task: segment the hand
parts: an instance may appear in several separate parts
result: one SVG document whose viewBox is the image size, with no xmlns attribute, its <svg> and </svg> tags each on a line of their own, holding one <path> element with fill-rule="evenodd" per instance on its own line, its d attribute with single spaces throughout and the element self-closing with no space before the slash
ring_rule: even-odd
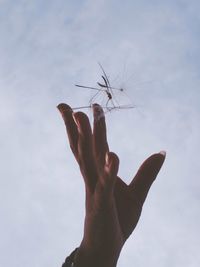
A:
<svg viewBox="0 0 200 267">
<path fill-rule="evenodd" d="M 98 104 L 93 105 L 94 123 L 92 132 L 88 117 L 82 112 L 73 113 L 72 109 L 67 104 L 60 104 L 58 107 L 63 117 L 66 127 L 69 141 L 71 149 L 78 163 L 84 180 L 86 193 L 86 212 L 83 238 L 79 248 L 76 260 L 77 267 L 112 267 L 116 266 L 120 252 L 125 242 L 136 226 L 139 219 L 146 196 L 164 161 L 166 153 L 162 152 L 151 155 L 142 165 L 129 185 L 125 184 L 122 179 L 117 176 L 119 164 L 119 160 L 116 154 L 109 151 L 106 134 L 106 128 L 105 119 L 102 108 Z"/>
</svg>

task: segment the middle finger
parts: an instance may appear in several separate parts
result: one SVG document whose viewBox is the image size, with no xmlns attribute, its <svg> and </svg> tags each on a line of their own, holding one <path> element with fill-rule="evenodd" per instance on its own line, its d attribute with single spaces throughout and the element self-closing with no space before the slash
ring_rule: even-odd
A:
<svg viewBox="0 0 200 267">
<path fill-rule="evenodd" d="M 105 118 L 103 110 L 101 106 L 97 104 L 94 104 L 93 107 L 94 122 L 93 125 L 93 143 L 94 153 L 97 163 L 101 170 L 104 167 L 105 163 L 105 156 L 109 149 L 107 141 L 106 128 Z"/>
</svg>

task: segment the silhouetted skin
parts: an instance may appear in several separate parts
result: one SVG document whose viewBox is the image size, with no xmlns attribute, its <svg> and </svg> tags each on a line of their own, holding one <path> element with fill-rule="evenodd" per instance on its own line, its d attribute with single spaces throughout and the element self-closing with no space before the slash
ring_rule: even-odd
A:
<svg viewBox="0 0 200 267">
<path fill-rule="evenodd" d="M 61 113 L 65 123 L 71 149 L 78 163 L 84 180 L 86 193 L 86 212 L 83 238 L 76 257 L 76 267 L 115 267 L 121 250 L 125 242 L 131 234 L 136 226 L 141 213 L 143 204 L 150 188 L 158 173 L 165 159 L 165 154 L 161 152 L 152 155 L 146 159 L 129 185 L 123 182 L 121 178 L 117 176 L 119 165 L 119 161 L 118 156 L 114 153 L 109 151 L 109 147 L 107 142 L 105 118 L 101 107 L 97 104 L 93 105 L 94 122 L 93 123 L 93 132 L 87 115 L 82 112 L 73 113 L 72 109 L 67 104 L 60 104 L 58 107 Z"/>
</svg>

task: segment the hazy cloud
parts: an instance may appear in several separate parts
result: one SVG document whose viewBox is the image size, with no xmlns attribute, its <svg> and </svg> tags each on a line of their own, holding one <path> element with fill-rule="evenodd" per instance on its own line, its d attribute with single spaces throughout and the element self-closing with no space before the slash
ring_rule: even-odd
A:
<svg viewBox="0 0 200 267">
<path fill-rule="evenodd" d="M 134 234 L 125 245 L 118 265 L 122 267 L 133 266 L 168 266 L 197 267 L 200 261 L 199 250 L 200 243 L 198 237 L 200 220 L 199 211 L 199 133 L 200 129 L 199 88 L 199 51 L 200 5 L 198 1 L 127 1 L 123 3 L 119 1 L 15 1 L 0 1 L 0 98 L 1 102 L 0 111 L 1 130 L 0 134 L 1 184 L 0 204 L 1 214 L 1 238 L 0 245 L 2 253 L 0 260 L 1 266 L 28 266 L 32 267 L 49 266 L 60 266 L 65 257 L 79 244 L 82 237 L 84 209 L 84 187 L 79 171 L 70 151 L 61 117 L 56 109 L 58 102 L 67 102 L 73 106 L 86 105 L 91 93 L 74 88 L 74 83 L 79 82 L 94 85 L 101 75 L 97 62 L 101 62 L 108 73 L 111 80 L 118 86 L 123 83 L 132 102 L 137 105 L 137 109 L 125 112 L 114 112 L 107 115 L 109 141 L 111 149 L 117 152 L 121 159 L 120 174 L 128 183 L 144 159 L 152 153 L 165 149 L 167 153 L 166 162 L 148 197 L 140 222 Z"/>
</svg>

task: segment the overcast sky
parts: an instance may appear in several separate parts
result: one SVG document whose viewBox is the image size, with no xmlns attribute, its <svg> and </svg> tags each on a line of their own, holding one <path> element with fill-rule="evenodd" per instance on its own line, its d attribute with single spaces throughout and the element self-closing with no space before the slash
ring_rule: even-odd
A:
<svg viewBox="0 0 200 267">
<path fill-rule="evenodd" d="M 51 267 L 60 266 L 68 254 L 80 244 L 83 231 L 84 207 L 84 187 L 80 173 L 69 147 L 62 119 L 56 108 L 60 102 L 66 102 L 73 107 L 87 105 L 91 96 L 91 91 L 77 88 L 73 84 L 78 83 L 94 86 L 97 81 L 101 81 L 101 72 L 98 62 L 103 65 L 113 85 L 125 88 L 130 101 L 137 107 L 134 109 L 107 114 L 108 134 L 110 149 L 118 154 L 121 160 L 119 175 L 128 183 L 144 159 L 153 153 L 166 149 L 167 157 L 164 166 L 151 190 L 143 210 L 141 219 L 134 233 L 124 246 L 118 265 L 120 267 L 138 266 L 159 267 L 197 267 L 200 263 L 200 240 L 199 236 L 200 214 L 199 210 L 200 188 L 199 169 L 200 91 L 200 2 L 196 0 L 133 1 L 95 0 L 84 1 L 48 0 L 0 0 L 0 163 L 0 210 L 1 214 L 0 227 L 0 266 L 14 267 Z M 90 109 L 88 113 L 92 121 Z M 123 99 L 118 94 L 117 99 Z"/>
</svg>

